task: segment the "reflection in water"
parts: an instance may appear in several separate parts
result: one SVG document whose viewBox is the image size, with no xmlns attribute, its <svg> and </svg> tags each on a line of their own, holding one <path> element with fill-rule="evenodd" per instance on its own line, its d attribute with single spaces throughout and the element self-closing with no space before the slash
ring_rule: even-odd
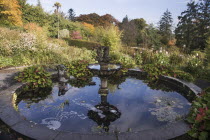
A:
<svg viewBox="0 0 210 140">
<path fill-rule="evenodd" d="M 89 118 L 96 122 L 99 127 L 102 127 L 107 133 L 109 130 L 109 126 L 111 122 L 113 122 L 119 118 L 120 118 L 121 114 L 121 112 L 115 106 L 111 105 L 107 102 L 108 91 L 107 84 L 107 78 L 105 77 L 101 77 L 101 85 L 99 91 L 99 93 L 101 97 L 101 103 L 95 106 L 95 108 L 98 108 L 96 109 L 101 111 L 100 112 L 92 110 L 88 111 L 88 114 Z"/>
<path fill-rule="evenodd" d="M 90 86 L 87 82 L 86 86 L 78 88 L 66 82 L 55 83 L 53 88 L 43 99 L 40 95 L 35 97 L 28 93 L 27 96 L 18 96 L 17 104 L 20 114 L 32 121 L 46 126 L 50 129 L 85 133 L 92 132 L 96 133 L 101 132 L 114 132 L 116 129 L 121 132 L 126 132 L 130 130 L 134 132 L 151 129 L 157 129 L 177 120 L 179 118 L 183 118 L 188 112 L 190 105 L 186 99 L 178 93 L 173 90 L 168 90 L 166 91 L 158 89 L 152 89 L 142 80 L 129 77 L 119 79 L 111 77 L 107 78 L 103 77 L 93 77 L 91 82 L 95 83 Z M 114 94 L 108 94 L 109 90 L 108 87 L 109 83 L 114 84 L 118 87 L 114 92 Z M 169 116 L 169 114 L 174 114 L 176 117 Z M 99 130 L 95 130 L 94 128 L 103 128 Z M 30 102 L 30 108 L 27 107 Z"/>
</svg>

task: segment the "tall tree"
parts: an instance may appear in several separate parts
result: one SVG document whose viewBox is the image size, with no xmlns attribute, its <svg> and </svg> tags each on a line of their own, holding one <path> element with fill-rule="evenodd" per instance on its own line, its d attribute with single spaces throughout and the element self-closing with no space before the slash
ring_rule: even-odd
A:
<svg viewBox="0 0 210 140">
<path fill-rule="evenodd" d="M 68 10 L 69 15 L 68 19 L 72 21 L 75 21 L 75 17 L 76 15 L 73 9 L 72 8 Z"/>
<path fill-rule="evenodd" d="M 136 43 L 136 39 L 138 34 L 137 27 L 134 21 L 130 22 L 132 21 L 129 21 L 127 14 L 123 19 L 121 25 L 120 23 L 120 28 L 123 32 L 123 35 L 122 40 L 125 45 L 130 46 L 134 46 L 138 45 Z"/>
<path fill-rule="evenodd" d="M 203 49 L 207 46 L 207 42 L 208 38 L 210 35 L 210 0 L 200 0 L 200 2 L 198 8 L 198 21 L 199 21 L 197 25 L 198 31 L 198 35 L 197 33 L 198 37 L 197 42 L 198 48 Z"/>
<path fill-rule="evenodd" d="M 60 21 L 59 16 L 59 9 L 61 6 L 62 5 L 58 2 L 57 1 L 54 5 L 55 8 L 56 6 L 55 13 L 56 15 L 57 13 L 57 26 L 58 24 L 57 31 L 57 38 L 59 38 L 59 19 Z"/>
<path fill-rule="evenodd" d="M 44 12 L 44 10 L 36 6 L 31 5 L 27 4 L 26 4 L 22 10 L 22 18 L 24 23 L 28 23 L 31 22 L 36 23 L 40 26 L 45 26 L 49 21 L 50 16 L 49 15 L 48 13 Z"/>
<path fill-rule="evenodd" d="M 147 26 L 146 21 L 142 18 L 138 19 L 135 19 L 131 20 L 132 23 L 133 21 L 135 25 L 137 29 L 136 28 L 137 31 L 136 42 L 139 47 L 140 44 L 144 44 L 143 45 L 146 46 L 145 44 L 146 44 L 144 39 L 143 38 L 145 31 L 145 27 Z"/>
<path fill-rule="evenodd" d="M 56 2 L 53 7 L 56 7 L 55 12 L 57 15 L 59 13 L 59 9 L 61 6 L 62 5 L 58 2 Z"/>
<path fill-rule="evenodd" d="M 201 0 L 197 3 L 194 1 L 192 1 L 187 4 L 188 8 L 186 11 L 182 12 L 182 14 L 179 18 L 180 20 L 178 26 L 175 31 L 176 31 L 175 34 L 176 32 L 177 45 L 181 46 L 184 45 L 190 50 L 200 49 L 203 50 L 206 48 L 207 44 L 207 40 L 210 35 L 210 0 Z"/>
<path fill-rule="evenodd" d="M 159 29 L 160 33 L 162 36 L 162 43 L 166 45 L 169 41 L 170 40 L 172 39 L 172 27 L 173 21 L 171 12 L 169 12 L 168 8 L 165 13 L 164 11 L 162 18 L 161 16 L 161 18 L 159 22 Z"/>
<path fill-rule="evenodd" d="M 17 0 L 0 0 L 0 23 L 3 24 L 7 25 L 22 26 L 22 16 L 21 18 L 22 13 L 20 9 L 21 8 Z"/>
<path fill-rule="evenodd" d="M 146 28 L 145 27 L 142 31 L 141 29 L 141 38 L 140 38 L 142 41 L 142 45 L 146 47 L 152 47 L 156 49 L 158 49 L 162 46 L 161 39 L 161 34 L 160 36 L 159 31 L 156 27 L 155 28 L 153 24 L 149 24 L 151 25 L 147 25 Z"/>
<path fill-rule="evenodd" d="M 122 22 L 122 24 L 130 22 L 129 21 L 127 14 L 123 19 Z"/>
<path fill-rule="evenodd" d="M 27 0 L 17 0 L 21 8 L 23 8 L 26 4 Z"/>
<path fill-rule="evenodd" d="M 104 14 L 106 15 L 102 15 L 100 18 L 102 22 L 101 25 L 102 26 L 106 27 L 112 25 L 118 25 L 119 23 L 119 21 L 113 17 L 113 16 L 109 14 Z"/>
<path fill-rule="evenodd" d="M 42 9 L 41 1 L 39 0 L 37 0 L 37 7 L 41 8 Z"/>
</svg>

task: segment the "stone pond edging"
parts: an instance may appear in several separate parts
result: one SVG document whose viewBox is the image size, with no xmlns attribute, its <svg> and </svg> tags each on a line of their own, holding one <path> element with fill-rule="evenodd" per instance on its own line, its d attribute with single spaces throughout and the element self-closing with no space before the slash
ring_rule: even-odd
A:
<svg viewBox="0 0 210 140">
<path fill-rule="evenodd" d="M 15 96 L 13 96 L 17 88 L 18 88 L 23 85 L 19 83 L 15 83 L 11 85 L 11 86 L 4 90 L 0 90 L 0 116 L 1 120 L 5 122 L 8 125 L 14 130 L 24 135 L 34 139 L 41 140 L 90 140 L 88 139 L 95 140 L 132 140 L 140 140 L 138 139 L 145 140 L 164 140 L 169 139 L 185 134 L 189 129 L 188 125 L 183 121 L 179 121 L 175 123 L 170 123 L 169 125 L 162 127 L 159 129 L 146 130 L 138 132 L 121 133 L 105 134 L 85 134 L 68 132 L 53 130 L 48 129 L 48 128 L 43 125 L 39 124 L 36 124 L 32 122 L 27 120 L 16 111 L 14 107 L 14 102 Z M 201 89 L 193 84 L 171 77 L 166 76 L 162 76 L 162 78 L 179 84 L 179 86 L 183 86 L 189 88 L 196 96 L 201 90 Z M 129 72 L 133 74 L 145 75 L 146 73 L 139 70 L 134 69 L 130 69 Z"/>
</svg>

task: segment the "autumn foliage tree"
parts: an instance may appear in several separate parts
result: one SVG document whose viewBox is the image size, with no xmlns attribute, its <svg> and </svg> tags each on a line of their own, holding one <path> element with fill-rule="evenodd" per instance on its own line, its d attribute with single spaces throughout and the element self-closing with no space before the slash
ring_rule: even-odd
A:
<svg viewBox="0 0 210 140">
<path fill-rule="evenodd" d="M 119 22 L 115 19 L 112 15 L 108 14 L 101 16 L 95 13 L 90 13 L 92 14 L 83 15 L 81 15 L 75 19 L 80 22 L 84 22 L 94 25 L 95 27 L 100 26 L 106 27 L 112 25 L 118 25 Z"/>
<path fill-rule="evenodd" d="M 83 22 L 85 23 L 81 23 L 92 32 L 95 30 L 94 26 L 91 24 L 87 23 Z"/>
<path fill-rule="evenodd" d="M 20 10 L 20 6 L 17 0 L 0 0 L 0 24 L 6 25 L 21 26 L 22 26 L 22 17 L 21 19 L 22 12 Z"/>
</svg>

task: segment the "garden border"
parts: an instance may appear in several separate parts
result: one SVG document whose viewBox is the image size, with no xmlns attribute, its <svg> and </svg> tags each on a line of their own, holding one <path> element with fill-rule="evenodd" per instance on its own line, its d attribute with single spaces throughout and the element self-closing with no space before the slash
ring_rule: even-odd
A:
<svg viewBox="0 0 210 140">
<path fill-rule="evenodd" d="M 15 96 L 13 96 L 16 89 L 23 85 L 19 83 L 16 83 L 0 93 L 0 118 L 8 125 L 14 130 L 19 133 L 34 139 L 43 140 L 70 140 L 68 139 L 75 140 L 86 140 L 90 139 L 95 140 L 101 139 L 99 140 L 126 140 L 130 139 L 135 140 L 139 139 L 144 140 L 164 140 L 174 138 L 184 134 L 189 130 L 189 126 L 183 121 L 179 121 L 175 123 L 172 123 L 159 129 L 143 130 L 145 131 L 135 132 L 131 132 L 127 133 L 125 132 L 121 133 L 107 134 L 87 134 L 67 132 L 62 131 L 52 130 L 49 129 L 43 125 L 39 124 L 36 124 L 32 122 L 27 120 L 22 116 L 15 110 L 14 105 Z M 195 85 L 172 77 L 165 76 L 161 76 L 162 79 L 168 80 L 179 84 L 179 86 L 183 86 L 188 88 L 197 96 L 198 93 L 201 92 L 201 89 Z M 136 75 L 140 76 L 142 75 L 146 75 L 146 72 L 140 71 L 142 70 L 133 69 L 129 69 L 128 73 L 132 75 Z M 168 133 L 163 133 L 163 132 L 167 132 Z"/>
</svg>

